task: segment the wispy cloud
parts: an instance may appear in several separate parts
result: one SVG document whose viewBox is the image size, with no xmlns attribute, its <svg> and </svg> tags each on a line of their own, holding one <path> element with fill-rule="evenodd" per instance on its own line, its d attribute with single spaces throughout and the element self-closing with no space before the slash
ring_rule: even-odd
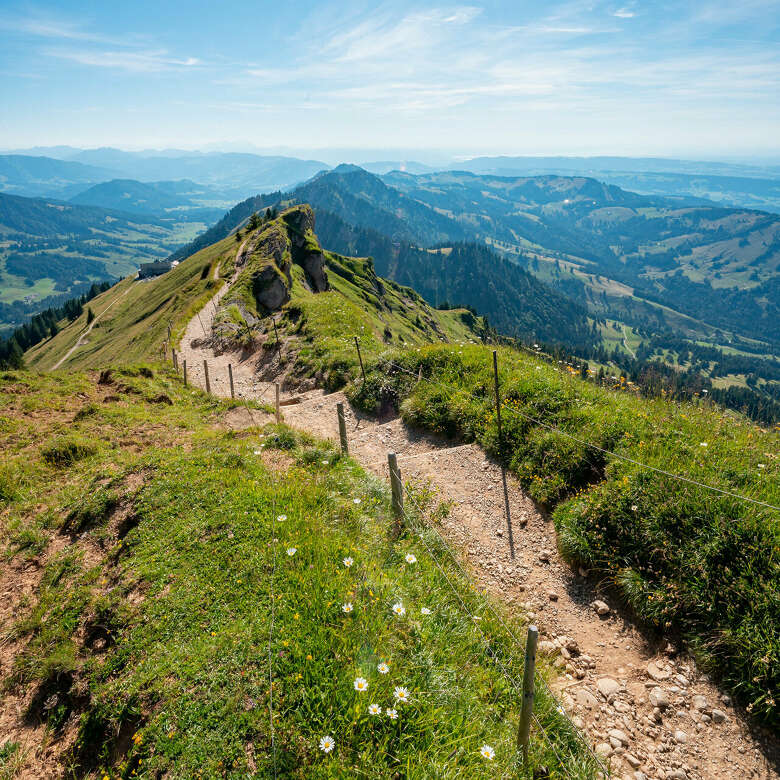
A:
<svg viewBox="0 0 780 780">
<path fill-rule="evenodd" d="M 148 39 L 130 35 L 116 37 L 93 31 L 81 24 L 59 16 L 47 15 L 38 12 L 26 17 L 0 17 L 0 31 L 62 45 L 44 45 L 37 51 L 43 56 L 66 60 L 85 66 L 101 68 L 112 68 L 137 73 L 148 73 L 192 67 L 202 64 L 199 58 L 193 57 L 176 57 L 165 49 L 151 45 Z"/>
<path fill-rule="evenodd" d="M 612 15 L 619 18 L 633 18 L 636 13 L 628 8 L 624 7 L 618 9 L 614 11 Z"/>
<path fill-rule="evenodd" d="M 200 60 L 192 57 L 181 59 L 174 58 L 165 50 L 148 51 L 92 50 L 57 48 L 43 49 L 44 55 L 66 60 L 86 66 L 118 69 L 138 73 L 146 73 L 191 68 L 201 64 Z"/>
</svg>

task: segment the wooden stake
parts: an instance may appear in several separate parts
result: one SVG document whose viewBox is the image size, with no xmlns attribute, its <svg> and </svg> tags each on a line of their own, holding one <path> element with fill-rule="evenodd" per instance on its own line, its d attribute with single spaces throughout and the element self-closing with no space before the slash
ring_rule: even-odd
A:
<svg viewBox="0 0 780 780">
<path fill-rule="evenodd" d="M 517 738 L 517 748 L 523 752 L 524 765 L 528 764 L 528 747 L 533 709 L 534 695 L 535 667 L 538 637 L 538 628 L 531 624 L 528 629 L 525 657 L 525 665 L 523 679 L 523 698 Z"/>
<path fill-rule="evenodd" d="M 206 391 L 209 395 L 211 393 L 210 386 L 209 376 L 208 365 L 206 360 L 203 361 L 205 380 Z"/>
<path fill-rule="evenodd" d="M 354 339 L 356 347 L 360 365 L 362 378 L 363 382 L 365 382 L 365 372 L 360 349 L 358 337 L 354 335 Z"/>
<path fill-rule="evenodd" d="M 399 538 L 403 522 L 403 488 L 401 478 L 401 474 L 397 462 L 397 457 L 395 453 L 388 453 L 388 466 L 390 474 L 392 499 L 392 506 L 395 522 L 394 521 L 393 536 Z"/>
<path fill-rule="evenodd" d="M 272 318 L 272 321 L 276 338 L 277 350 L 279 362 L 281 362 L 281 346 L 279 337 L 276 325 L 276 322 L 274 318 Z"/>
<path fill-rule="evenodd" d="M 344 411 L 344 407 L 343 403 L 337 403 L 337 412 L 339 432 L 342 455 L 348 455 L 348 444 Z"/>
<path fill-rule="evenodd" d="M 228 364 L 228 368 L 229 378 L 230 387 L 231 399 L 235 399 L 234 384 L 232 368 L 232 364 Z"/>
<path fill-rule="evenodd" d="M 515 558 L 514 544 L 506 473 L 503 462 L 504 453 L 501 414 L 501 404 L 499 388 L 499 380 L 497 362 L 497 351 L 493 350 L 494 379 L 499 446 L 501 461 L 501 466 L 505 511 L 507 523 L 511 559 Z"/>
<path fill-rule="evenodd" d="M 178 372 L 178 359 L 177 355 L 176 350 L 172 348 L 172 359 L 173 365 L 176 371 Z"/>
<path fill-rule="evenodd" d="M 186 388 L 187 384 L 187 363 L 186 358 L 183 362 L 183 377 L 184 385 Z"/>
<path fill-rule="evenodd" d="M 277 381 L 275 384 L 275 403 L 276 423 L 281 424 L 282 420 L 281 416 L 280 403 L 280 385 Z"/>
</svg>

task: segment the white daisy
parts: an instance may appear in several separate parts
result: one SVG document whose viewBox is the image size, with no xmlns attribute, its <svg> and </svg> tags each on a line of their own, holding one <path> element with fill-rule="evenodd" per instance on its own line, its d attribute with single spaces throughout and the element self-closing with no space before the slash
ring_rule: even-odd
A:
<svg viewBox="0 0 780 780">
<path fill-rule="evenodd" d="M 297 551 L 297 548 L 291 547 L 287 549 L 287 555 L 291 557 L 295 555 Z"/>
<path fill-rule="evenodd" d="M 406 609 L 402 603 L 398 602 L 398 603 L 394 604 L 392 608 L 393 612 L 398 616 L 404 616 L 406 612 Z"/>
<path fill-rule="evenodd" d="M 397 710 L 393 708 L 390 708 L 386 709 L 386 715 L 392 720 L 396 720 L 398 716 Z"/>
<path fill-rule="evenodd" d="M 352 557 L 345 557 L 343 560 L 343 565 L 347 568 L 351 567 L 353 565 L 354 561 Z"/>
<path fill-rule="evenodd" d="M 254 455 L 259 455 L 261 454 L 261 450 L 257 449 L 259 450 L 254 450 Z"/>
<path fill-rule="evenodd" d="M 283 514 L 276 517 L 277 522 L 283 522 L 287 520 L 287 516 Z"/>
<path fill-rule="evenodd" d="M 325 465 L 329 465 L 329 461 L 327 460 L 322 460 L 322 464 Z"/>
<path fill-rule="evenodd" d="M 332 736 L 325 736 L 320 739 L 319 745 L 320 750 L 326 753 L 330 753 L 335 747 L 335 742 Z"/>
<path fill-rule="evenodd" d="M 426 607 L 422 607 L 420 611 L 422 615 L 429 615 L 431 614 L 431 610 L 430 609 Z"/>
<path fill-rule="evenodd" d="M 631 508 L 632 511 L 636 512 L 638 508 L 638 506 L 636 505 L 632 505 Z"/>
<path fill-rule="evenodd" d="M 409 692 L 407 688 L 398 686 L 394 690 L 394 696 L 396 700 L 400 703 L 407 703 L 409 700 Z"/>
<path fill-rule="evenodd" d="M 405 561 L 409 564 L 415 564 L 417 561 L 415 554 L 409 553 L 405 556 Z"/>
<path fill-rule="evenodd" d="M 345 613 L 349 613 L 353 611 L 353 607 L 352 603 L 348 602 L 347 602 L 342 605 L 342 611 Z"/>
<path fill-rule="evenodd" d="M 353 504 L 357 505 L 361 503 L 361 499 L 359 498 L 354 498 L 353 500 Z"/>
<path fill-rule="evenodd" d="M 709 444 L 705 441 L 701 442 L 700 441 L 700 446 L 703 447 L 707 447 L 708 445 Z"/>
<path fill-rule="evenodd" d="M 386 662 L 382 662 L 378 664 L 377 669 L 380 674 L 387 674 L 389 671 L 389 666 Z"/>
<path fill-rule="evenodd" d="M 489 760 L 493 760 L 495 756 L 495 751 L 490 745 L 484 744 L 480 749 L 480 753 L 485 759 Z"/>
<path fill-rule="evenodd" d="M 381 715 L 382 710 L 380 706 L 376 704 L 370 704 L 368 708 L 368 710 L 369 714 L 374 715 Z"/>
<path fill-rule="evenodd" d="M 365 678 L 359 677 L 354 680 L 353 686 L 355 690 L 362 693 L 367 691 L 368 687 L 368 683 Z"/>
</svg>

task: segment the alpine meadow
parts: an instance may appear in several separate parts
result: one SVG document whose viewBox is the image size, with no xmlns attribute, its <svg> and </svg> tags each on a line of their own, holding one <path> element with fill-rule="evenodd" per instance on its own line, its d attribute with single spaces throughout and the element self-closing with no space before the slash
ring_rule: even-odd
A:
<svg viewBox="0 0 780 780">
<path fill-rule="evenodd" d="M 9 0 L 0 11 L 3 112 L 0 141 L 0 780 L 152 780 L 520 778 L 536 780 L 780 780 L 780 14 L 776 2 L 580 3 L 305 2 L 293 5 L 92 3 Z"/>
</svg>

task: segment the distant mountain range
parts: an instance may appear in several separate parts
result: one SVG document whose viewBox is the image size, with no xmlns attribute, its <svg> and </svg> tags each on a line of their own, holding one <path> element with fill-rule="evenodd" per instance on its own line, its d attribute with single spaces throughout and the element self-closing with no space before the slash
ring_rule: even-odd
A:
<svg viewBox="0 0 780 780">
<path fill-rule="evenodd" d="M 116 179 L 130 179 L 140 182 L 159 182 L 177 180 L 191 180 L 208 189 L 221 201 L 231 202 L 258 192 L 289 188 L 328 167 L 324 162 L 287 157 L 232 153 L 217 153 L 203 154 L 183 153 L 171 155 L 140 153 L 105 148 L 73 152 L 67 160 L 19 155 L 0 155 L 0 191 L 26 196 L 73 197 L 93 185 Z"/>
<path fill-rule="evenodd" d="M 90 185 L 117 179 L 130 179 L 145 183 L 187 179 L 208 188 L 224 201 L 224 206 L 257 193 L 288 189 L 331 167 L 326 162 L 289 156 L 226 152 L 196 152 L 170 149 L 133 152 L 110 148 L 84 150 L 63 146 L 33 148 L 0 157 L 0 191 L 27 196 L 74 197 Z M 430 164 L 413 160 L 384 157 L 369 161 L 359 150 L 344 151 L 348 159 L 363 160 L 361 167 L 380 176 L 393 171 L 417 174 L 456 170 L 485 175 L 512 177 L 545 175 L 586 176 L 638 193 L 663 196 L 701 204 L 708 201 L 726 206 L 756 208 L 780 213 L 780 165 L 712 162 L 657 158 L 605 157 L 481 157 Z"/>
<path fill-rule="evenodd" d="M 168 215 L 210 224 L 216 221 L 222 216 L 229 205 L 219 193 L 189 180 L 168 181 L 145 183 L 130 179 L 116 179 L 98 184 L 71 198 L 71 203 L 117 209 L 126 212 L 153 215 Z"/>
</svg>

